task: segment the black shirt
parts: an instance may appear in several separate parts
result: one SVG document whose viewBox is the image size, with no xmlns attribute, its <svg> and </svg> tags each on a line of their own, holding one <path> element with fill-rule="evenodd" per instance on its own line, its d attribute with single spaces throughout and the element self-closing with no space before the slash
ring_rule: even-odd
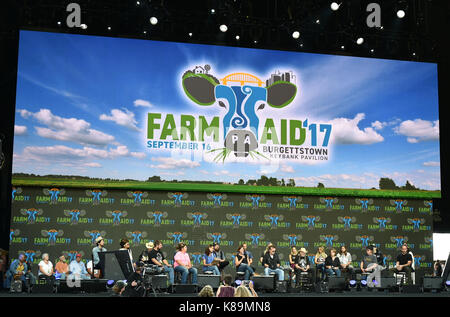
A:
<svg viewBox="0 0 450 317">
<path fill-rule="evenodd" d="M 144 292 L 144 288 L 142 276 L 138 273 L 134 272 L 128 277 L 127 281 L 127 285 L 123 293 L 123 296 L 130 297 L 137 297 L 142 296 Z M 137 286 L 133 286 L 131 285 L 133 281 L 135 281 L 139 284 Z"/>
<path fill-rule="evenodd" d="M 280 264 L 280 261 L 277 253 L 274 254 L 273 257 L 271 257 L 269 252 L 267 252 L 264 256 L 263 261 L 263 265 L 268 265 L 270 269 L 274 270 L 278 268 L 276 264 Z"/>
<path fill-rule="evenodd" d="M 410 260 L 412 265 L 412 258 L 411 254 L 407 253 L 404 256 L 401 252 L 397 257 L 397 263 L 398 261 L 400 265 L 404 265 L 407 264 L 408 260 L 409 262 Z"/>
<path fill-rule="evenodd" d="M 333 261 L 333 259 L 329 254 L 325 260 L 325 266 L 338 267 L 340 266 L 340 262 L 338 257 L 336 256 Z"/>
<path fill-rule="evenodd" d="M 222 260 L 225 260 L 225 256 L 223 251 L 221 250 L 217 251 L 213 251 L 214 256 Z"/>
<path fill-rule="evenodd" d="M 236 257 L 238 260 L 239 262 L 243 257 L 244 259 L 241 263 L 241 264 L 245 263 L 243 264 L 248 264 L 247 258 L 244 254 L 244 256 L 240 255 L 240 253 L 237 253 Z"/>
<path fill-rule="evenodd" d="M 152 249 L 152 251 L 150 251 L 149 256 L 151 264 L 156 264 L 150 259 L 155 259 L 160 263 L 163 265 L 163 260 L 165 259 L 163 253 L 159 250 Z"/>
</svg>

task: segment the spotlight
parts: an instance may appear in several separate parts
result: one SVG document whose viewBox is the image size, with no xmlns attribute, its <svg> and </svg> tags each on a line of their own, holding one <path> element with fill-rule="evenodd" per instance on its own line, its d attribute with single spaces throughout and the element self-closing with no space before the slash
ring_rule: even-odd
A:
<svg viewBox="0 0 450 317">
<path fill-rule="evenodd" d="M 256 40 L 254 40 L 254 44 L 257 44 L 259 42 Z"/>
<path fill-rule="evenodd" d="M 359 37 L 356 42 L 358 45 L 362 45 L 364 42 L 364 38 L 360 37 Z"/>
<path fill-rule="evenodd" d="M 210 13 L 211 11 L 211 14 L 213 14 L 215 13 L 215 9 L 211 9 Z"/>
<path fill-rule="evenodd" d="M 335 2 L 332 2 L 330 6 L 333 11 L 337 11 L 339 8 L 340 6 L 341 5 Z"/>
<path fill-rule="evenodd" d="M 316 24 L 320 24 L 320 20 L 318 18 L 315 22 Z"/>
<path fill-rule="evenodd" d="M 300 43 L 300 47 L 303 47 L 305 45 L 302 43 Z"/>
<path fill-rule="evenodd" d="M 111 28 L 112 27 L 108 26 L 108 30 L 111 30 Z"/>
<path fill-rule="evenodd" d="M 137 1 L 136 4 L 139 5 L 140 5 L 140 1 Z"/>
<path fill-rule="evenodd" d="M 292 37 L 295 39 L 298 39 L 300 36 L 300 32 L 299 31 L 295 31 L 292 33 Z"/>
<path fill-rule="evenodd" d="M 367 285 L 367 281 L 365 280 L 361 280 L 361 285 L 362 287 L 366 287 Z"/>
<path fill-rule="evenodd" d="M 147 31 L 143 31 L 144 34 L 147 34 Z"/>
<path fill-rule="evenodd" d="M 398 10 L 397 13 L 397 17 L 402 19 L 403 18 L 404 18 L 406 14 L 404 10 Z"/>
<path fill-rule="evenodd" d="M 156 25 L 158 23 L 158 19 L 156 17 L 152 17 L 150 18 L 150 22 L 152 25 Z"/>
<path fill-rule="evenodd" d="M 237 39 L 235 40 L 237 40 L 241 39 L 240 38 L 239 34 L 238 36 L 237 34 L 235 38 Z"/>
<path fill-rule="evenodd" d="M 351 280 L 349 281 L 350 291 L 354 291 L 353 292 L 357 290 L 356 286 L 357 284 L 356 280 Z"/>
<path fill-rule="evenodd" d="M 193 33 L 188 33 L 189 37 L 192 37 Z"/>
<path fill-rule="evenodd" d="M 115 282 L 114 280 L 108 280 L 106 285 L 107 285 L 108 288 L 110 288 L 114 286 Z"/>
<path fill-rule="evenodd" d="M 450 292 L 450 280 L 447 280 L 445 283 L 445 288 L 447 292 Z"/>
<path fill-rule="evenodd" d="M 83 29 L 87 29 L 88 26 L 86 24 L 82 24 L 79 26 Z"/>
<path fill-rule="evenodd" d="M 344 50 L 345 48 L 344 44 L 343 46 L 342 44 L 341 49 Z"/>
<path fill-rule="evenodd" d="M 221 32 L 225 32 L 229 29 L 228 28 L 225 24 L 221 24 L 219 28 Z"/>
<path fill-rule="evenodd" d="M 370 52 L 373 53 L 374 53 L 374 49 L 371 49 Z"/>
<path fill-rule="evenodd" d="M 61 21 L 58 21 L 57 24 L 60 25 L 61 25 Z"/>
</svg>

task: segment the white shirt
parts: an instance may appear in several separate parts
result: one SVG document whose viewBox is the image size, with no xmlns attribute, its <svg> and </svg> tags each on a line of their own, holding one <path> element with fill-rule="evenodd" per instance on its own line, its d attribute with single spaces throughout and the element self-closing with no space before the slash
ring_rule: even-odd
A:
<svg viewBox="0 0 450 317">
<path fill-rule="evenodd" d="M 43 260 L 39 263 L 39 267 L 40 269 L 38 275 L 41 275 L 45 274 L 41 272 L 41 268 L 45 273 L 50 274 L 52 272 L 53 266 L 51 262 L 52 261 L 48 261 L 47 265 Z"/>
<path fill-rule="evenodd" d="M 338 257 L 340 261 L 340 263 L 345 265 L 349 263 L 351 264 L 352 260 L 351 254 L 348 251 L 346 256 L 343 254 L 338 254 Z"/>
<path fill-rule="evenodd" d="M 86 266 L 87 269 L 92 271 L 93 265 L 92 266 L 92 261 L 89 261 Z M 97 274 L 98 274 L 99 270 L 97 269 L 94 270 L 94 275 Z"/>
</svg>

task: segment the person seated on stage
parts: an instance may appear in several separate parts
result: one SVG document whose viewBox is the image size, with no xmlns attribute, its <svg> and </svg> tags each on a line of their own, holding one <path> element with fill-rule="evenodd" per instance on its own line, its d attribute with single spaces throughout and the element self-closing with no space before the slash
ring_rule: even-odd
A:
<svg viewBox="0 0 450 317">
<path fill-rule="evenodd" d="M 378 264 L 376 256 L 373 254 L 373 250 L 371 246 L 367 246 L 369 247 L 366 247 L 366 255 L 364 255 L 362 260 L 360 264 L 360 268 L 362 273 L 370 273 L 367 277 L 367 286 L 370 287 L 374 287 L 373 279 L 375 278 L 376 282 L 376 287 L 380 287 L 380 275 L 381 270 Z"/>
<path fill-rule="evenodd" d="M 205 253 L 203 256 L 203 273 L 204 273 L 208 271 L 212 271 L 214 275 L 220 275 L 220 272 L 216 262 L 214 262 L 215 258 L 213 251 L 214 246 L 211 244 L 205 249 Z"/>
<path fill-rule="evenodd" d="M 127 279 L 125 290 L 123 291 L 122 295 L 126 297 L 140 297 L 144 296 L 145 288 L 142 275 L 143 265 L 142 263 L 138 262 L 136 265 L 135 270 Z"/>
<path fill-rule="evenodd" d="M 272 246 L 269 250 L 269 252 L 265 254 L 264 258 L 263 259 L 263 264 L 265 268 L 263 273 L 267 276 L 268 276 L 273 272 L 278 276 L 278 280 L 280 281 L 284 281 L 284 273 L 283 269 L 280 268 L 281 264 L 278 254 L 277 255 L 275 246 Z"/>
<path fill-rule="evenodd" d="M 222 273 L 223 269 L 230 264 L 229 263 L 228 259 L 227 261 L 224 253 L 221 249 L 220 251 L 220 247 L 219 243 L 215 242 L 216 243 L 213 243 L 214 248 L 213 253 L 216 259 L 218 259 L 220 262 L 218 266 L 220 272 Z"/>
<path fill-rule="evenodd" d="M 70 273 L 69 278 L 72 280 L 83 280 L 90 279 L 90 277 L 86 269 L 86 267 L 83 261 L 80 260 L 82 260 L 82 256 L 81 254 L 77 254 L 76 256 L 76 260 L 74 260 L 70 262 L 69 269 Z"/>
<path fill-rule="evenodd" d="M 146 243 L 146 249 L 143 251 L 142 252 L 139 257 L 139 262 L 140 262 L 145 265 L 150 265 L 155 264 L 151 261 L 150 256 L 149 256 L 154 247 L 154 243 L 150 241 Z"/>
<path fill-rule="evenodd" d="M 17 259 L 13 261 L 12 262 L 7 272 L 6 273 L 6 277 L 4 285 L 5 285 L 5 288 L 9 289 L 13 280 L 21 280 L 24 287 L 24 288 L 28 286 L 27 283 L 25 275 L 27 271 L 26 257 L 25 254 L 21 253 Z"/>
<path fill-rule="evenodd" d="M 226 275 L 225 275 L 222 283 L 219 287 L 216 294 L 216 297 L 234 297 L 235 289 L 232 285 L 232 276 L 228 274 Z"/>
<path fill-rule="evenodd" d="M 396 266 L 393 268 L 389 270 L 394 273 L 405 272 L 406 274 L 406 284 L 411 284 L 412 280 L 411 279 L 411 275 L 412 269 L 411 265 L 413 260 L 411 255 L 408 251 L 408 247 L 406 245 L 402 245 L 401 249 L 401 253 L 397 256 L 396 261 Z"/>
<path fill-rule="evenodd" d="M 99 269 L 99 270 L 103 269 L 100 267 L 100 261 L 99 252 L 106 252 L 107 250 L 104 246 L 104 239 L 100 236 L 95 239 L 96 247 L 95 246 L 92 250 L 93 259 L 94 269 Z"/>
<path fill-rule="evenodd" d="M 336 249 L 332 248 L 330 251 L 330 255 L 325 259 L 325 266 L 327 277 L 331 277 L 329 276 L 335 275 L 338 277 L 342 276 L 341 275 L 340 266 L 340 262 L 338 256 L 337 258 L 337 253 Z"/>
<path fill-rule="evenodd" d="M 379 265 L 381 270 L 385 269 L 384 264 L 384 257 L 383 255 L 376 246 L 377 245 L 372 244 L 373 255 L 374 254 L 376 256 L 378 265 Z"/>
<path fill-rule="evenodd" d="M 61 280 L 65 280 L 67 275 L 69 275 L 69 266 L 64 255 L 62 255 L 59 257 L 59 261 L 56 263 L 55 267 L 55 271 L 59 274 L 61 274 L 60 278 Z"/>
<path fill-rule="evenodd" d="M 245 250 L 243 246 L 244 245 L 240 245 L 237 250 L 237 253 L 235 257 L 235 263 L 236 271 L 239 272 L 245 272 L 245 276 L 244 278 L 245 280 L 249 280 L 252 275 L 254 274 L 254 270 L 250 267 L 249 262 L 248 255 L 245 254 Z"/>
<path fill-rule="evenodd" d="M 205 285 L 202 289 L 198 294 L 198 297 L 215 297 L 214 294 L 213 288 L 209 285 Z"/>
<path fill-rule="evenodd" d="M 443 272 L 443 268 L 441 263 L 442 262 L 438 260 L 434 263 L 433 270 L 433 275 L 431 276 L 437 277 L 441 277 Z"/>
<path fill-rule="evenodd" d="M 27 260 L 26 261 L 27 267 L 27 271 L 25 275 L 25 277 L 29 280 L 29 284 L 31 285 L 35 285 L 37 280 L 35 274 L 33 272 L 33 265 L 31 261 Z"/>
<path fill-rule="evenodd" d="M 126 286 L 125 282 L 121 281 L 117 281 L 114 285 L 112 289 L 113 292 L 111 296 L 116 297 L 121 297 L 123 292 L 124 292 Z"/>
<path fill-rule="evenodd" d="M 51 261 L 49 261 L 49 257 L 48 253 L 44 253 L 42 256 L 42 261 L 37 265 L 39 266 L 38 277 L 40 279 L 54 280 L 55 278 L 53 274 L 54 274 L 54 270 L 53 265 Z"/>
<path fill-rule="evenodd" d="M 296 288 L 297 286 L 298 288 L 300 279 L 299 278 L 301 273 L 304 272 L 308 272 L 310 276 L 312 281 L 315 281 L 315 276 L 314 271 L 310 267 L 309 257 L 307 255 L 307 251 L 305 248 L 301 248 L 297 257 L 296 256 L 296 261 L 294 265 L 294 270 L 296 277 Z"/>
<path fill-rule="evenodd" d="M 298 261 L 298 252 L 295 246 L 291 246 L 291 251 L 289 255 L 289 262 L 290 268 L 289 277 L 290 281 L 292 280 L 292 276 L 295 275 L 296 275 L 295 270 L 295 266 Z"/>
<path fill-rule="evenodd" d="M 255 273 L 256 269 L 256 268 L 252 266 L 253 262 L 253 256 L 251 252 L 249 250 L 248 252 L 247 244 L 245 243 L 242 244 L 244 248 L 244 253 L 248 258 L 248 265 L 252 268 Z"/>
<path fill-rule="evenodd" d="M 316 253 L 314 261 L 316 265 L 316 269 L 321 273 L 321 279 L 324 280 L 326 276 L 325 275 L 325 259 L 327 258 L 327 254 L 324 252 L 324 248 L 323 246 L 319 246 L 318 249 L 317 253 Z"/>
<path fill-rule="evenodd" d="M 136 266 L 136 264 L 133 260 L 133 257 L 132 252 L 130 248 L 130 245 L 129 240 L 124 238 L 120 242 L 120 247 L 122 247 L 118 250 L 127 250 L 130 258 L 130 260 L 133 266 L 133 270 L 135 270 Z"/>
<path fill-rule="evenodd" d="M 191 274 L 192 280 L 192 284 L 197 284 L 197 269 L 192 266 L 189 255 L 187 252 L 187 247 L 185 243 L 179 243 L 177 247 L 178 252 L 174 255 L 174 271 L 182 273 L 181 283 L 186 285 L 187 281 L 188 275 Z"/>
<path fill-rule="evenodd" d="M 269 252 L 269 250 L 273 245 L 273 244 L 269 242 L 264 251 L 261 255 L 260 258 L 260 262 L 263 267 L 264 267 L 263 261 L 265 254 Z"/>
<path fill-rule="evenodd" d="M 93 268 L 93 264 L 92 260 L 86 264 L 86 268 L 89 275 L 90 276 L 96 278 L 100 278 L 100 270 Z"/>
<path fill-rule="evenodd" d="M 341 252 L 337 255 L 339 259 L 341 272 L 348 273 L 350 277 L 350 279 L 354 280 L 355 278 L 355 271 L 352 265 L 352 257 L 350 253 L 347 250 L 345 246 L 341 246 L 340 251 Z"/>
<path fill-rule="evenodd" d="M 159 273 L 164 272 L 164 273 L 168 273 L 169 277 L 169 284 L 172 285 L 174 284 L 174 270 L 172 267 L 165 258 L 161 250 L 163 246 L 162 242 L 158 240 L 155 240 L 153 249 L 150 252 L 148 256 L 152 264 L 157 265 L 159 268 Z"/>
</svg>

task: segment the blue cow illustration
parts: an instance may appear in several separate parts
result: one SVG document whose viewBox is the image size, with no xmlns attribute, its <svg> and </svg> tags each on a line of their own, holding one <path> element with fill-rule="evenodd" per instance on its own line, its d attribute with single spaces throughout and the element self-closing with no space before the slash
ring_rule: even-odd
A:
<svg viewBox="0 0 450 317">
<path fill-rule="evenodd" d="M 30 223 L 34 223 L 36 220 L 36 216 L 39 212 L 38 210 L 34 209 L 29 209 L 25 212 L 28 214 L 28 219 L 26 220 Z"/>
<path fill-rule="evenodd" d="M 291 245 L 296 245 L 297 239 L 299 237 L 295 236 L 288 236 L 290 244 Z"/>
<path fill-rule="evenodd" d="M 292 198 L 288 198 L 289 203 L 289 207 L 291 208 L 295 208 L 296 207 L 297 199 L 296 197 Z"/>
<path fill-rule="evenodd" d="M 233 220 L 233 225 L 240 225 L 240 220 L 242 216 L 240 215 L 233 215 L 231 216 Z"/>
<path fill-rule="evenodd" d="M 34 260 L 34 257 L 36 254 L 37 253 L 33 251 L 29 251 L 24 253 L 26 257 L 26 262 L 31 262 L 31 264 Z"/>
<path fill-rule="evenodd" d="M 382 229 L 386 228 L 386 225 L 387 219 L 377 219 L 377 221 L 379 224 L 380 228 L 384 228 Z"/>
<path fill-rule="evenodd" d="M 194 219 L 194 225 L 200 225 L 202 221 L 203 214 L 194 214 L 196 213 L 192 214 L 192 216 Z"/>
<path fill-rule="evenodd" d="M 194 265 L 196 264 L 200 264 L 201 262 L 202 255 L 200 254 L 193 253 L 192 255 L 191 253 L 191 255 L 193 259 Z"/>
</svg>

